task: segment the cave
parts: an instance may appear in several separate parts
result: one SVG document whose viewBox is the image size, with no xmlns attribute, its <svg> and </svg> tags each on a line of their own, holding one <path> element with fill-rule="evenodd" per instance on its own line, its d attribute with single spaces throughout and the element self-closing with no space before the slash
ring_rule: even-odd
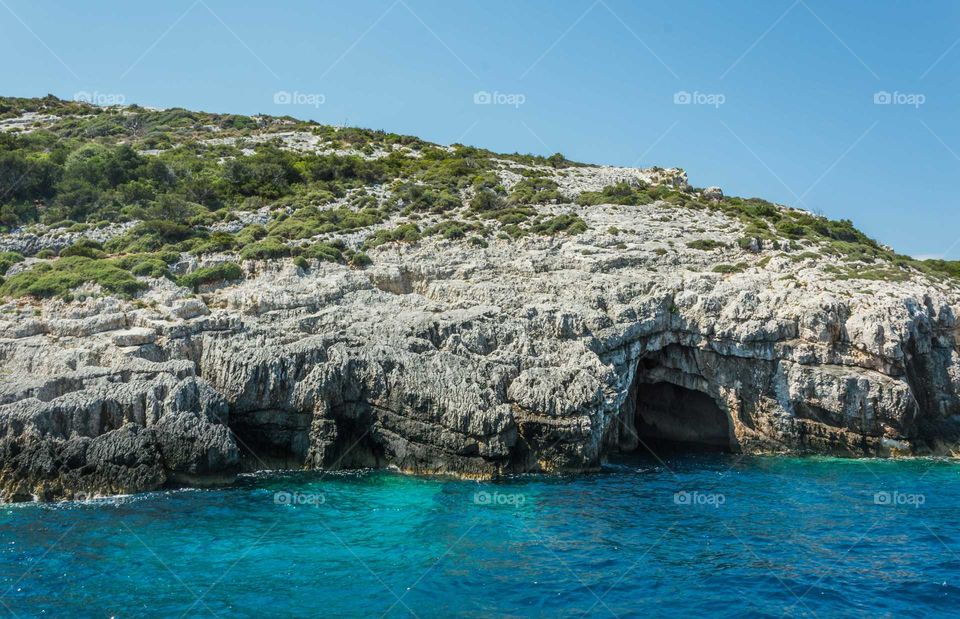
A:
<svg viewBox="0 0 960 619">
<path fill-rule="evenodd" d="M 635 394 L 636 405 L 634 425 L 640 448 L 652 449 L 655 453 L 666 452 L 730 452 L 730 425 L 727 415 L 708 394 L 666 382 L 638 383 Z"/>
<path fill-rule="evenodd" d="M 703 355 L 702 351 L 678 345 L 670 345 L 638 360 L 636 372 L 628 396 L 622 406 L 614 438 L 614 449 L 622 453 L 732 452 L 737 450 L 727 410 L 710 394 L 715 390 L 703 373 L 703 369 L 713 367 L 717 361 Z"/>
</svg>

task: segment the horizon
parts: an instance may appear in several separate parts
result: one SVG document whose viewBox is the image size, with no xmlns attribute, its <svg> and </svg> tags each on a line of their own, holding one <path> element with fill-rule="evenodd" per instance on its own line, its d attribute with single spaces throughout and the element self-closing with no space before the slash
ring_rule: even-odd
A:
<svg viewBox="0 0 960 619">
<path fill-rule="evenodd" d="M 613 0 L 591 0 L 560 5 L 536 2 L 516 6 L 503 2 L 452 6 L 416 0 L 383 0 L 352 7 L 295 1 L 263 11 L 254 4 L 199 0 L 136 9 L 115 0 L 80 9 L 67 3 L 8 0 L 0 8 L 6 36 L 0 48 L 17 61 L 2 73 L 11 96 L 111 99 L 153 107 L 297 117 L 329 125 L 366 127 L 415 136 L 438 144 L 465 143 L 493 151 L 548 155 L 559 151 L 572 160 L 612 166 L 683 168 L 694 186 L 720 186 L 726 194 L 760 198 L 853 222 L 866 233 L 903 253 L 920 258 L 960 259 L 960 214 L 954 208 L 950 173 L 960 161 L 960 127 L 951 113 L 959 99 L 950 78 L 960 66 L 959 40 L 949 25 L 960 9 L 944 0 L 917 7 L 878 6 L 858 0 L 839 9 L 824 2 L 788 0 L 758 7 L 745 3 L 716 7 L 696 2 L 644 7 Z"/>
</svg>

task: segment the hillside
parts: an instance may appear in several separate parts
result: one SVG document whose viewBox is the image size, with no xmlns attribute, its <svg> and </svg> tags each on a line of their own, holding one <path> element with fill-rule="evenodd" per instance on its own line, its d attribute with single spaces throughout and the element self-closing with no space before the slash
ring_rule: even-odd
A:
<svg viewBox="0 0 960 619">
<path fill-rule="evenodd" d="M 960 434 L 960 372 L 955 315 L 960 304 L 960 262 L 920 261 L 897 254 L 843 221 L 690 185 L 682 169 L 633 169 L 435 144 L 407 136 L 265 116 L 250 117 L 135 107 L 103 108 L 49 98 L 0 100 L 0 297 L 0 494 L 14 500 L 135 491 L 167 485 L 217 483 L 245 469 L 391 466 L 408 472 L 487 477 L 513 473 L 592 470 L 610 453 L 678 443 L 737 452 L 825 453 L 856 456 L 950 454 Z"/>
</svg>

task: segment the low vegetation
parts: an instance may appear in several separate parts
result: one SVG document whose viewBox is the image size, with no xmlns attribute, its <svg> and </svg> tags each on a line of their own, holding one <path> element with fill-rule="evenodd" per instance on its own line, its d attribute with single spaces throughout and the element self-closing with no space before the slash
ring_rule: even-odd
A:
<svg viewBox="0 0 960 619">
<path fill-rule="evenodd" d="M 466 241 L 479 251 L 494 238 L 515 239 L 531 235 L 578 235 L 589 229 L 585 220 L 572 211 L 547 216 L 535 205 L 566 205 L 574 198 L 562 194 L 552 170 L 581 166 L 558 153 L 549 157 L 497 153 L 459 144 L 444 148 L 413 137 L 360 128 L 338 128 L 282 117 L 213 114 L 180 109 L 150 110 L 136 106 L 105 108 L 48 97 L 40 99 L 0 98 L 0 120 L 32 112 L 54 117 L 26 131 L 0 131 L 0 232 L 41 224 L 65 234 L 86 234 L 130 221 L 124 234 L 95 235 L 110 240 L 102 243 L 83 238 L 57 252 L 47 249 L 35 254 L 41 261 L 7 275 L 25 257 L 13 252 L 0 253 L 0 294 L 10 297 L 68 296 L 75 287 L 90 283 L 112 294 L 133 295 L 147 285 L 144 278 L 167 278 L 189 288 L 242 277 L 241 261 L 290 258 L 305 272 L 315 260 L 364 268 L 371 260 L 367 252 L 391 243 L 415 243 L 429 237 Z M 919 261 L 897 254 L 861 233 L 849 220 L 836 221 L 753 198 L 703 199 L 698 191 L 667 184 L 621 182 L 576 196 L 579 207 L 613 204 L 632 208 L 657 204 L 659 221 L 671 222 L 671 209 L 690 208 L 734 217 L 744 225 L 739 248 L 753 251 L 784 250 L 794 255 L 825 254 L 842 263 L 831 276 L 898 280 L 920 271 L 933 278 L 960 278 L 960 262 L 936 260 Z M 213 260 L 217 265 L 174 279 L 170 268 L 186 253 Z M 286 148 L 280 132 L 308 133 L 320 141 L 320 150 Z M 689 248 L 711 252 L 730 248 L 719 240 L 703 239 L 687 243 Z M 497 170 L 507 163 L 522 177 L 506 189 Z M 736 273 L 743 263 L 716 265 L 718 273 Z"/>
</svg>

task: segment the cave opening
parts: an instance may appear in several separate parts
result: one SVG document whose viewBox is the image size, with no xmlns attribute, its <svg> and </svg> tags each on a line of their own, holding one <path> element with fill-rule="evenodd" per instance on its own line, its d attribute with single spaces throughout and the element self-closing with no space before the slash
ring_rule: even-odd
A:
<svg viewBox="0 0 960 619">
<path fill-rule="evenodd" d="M 638 442 L 642 443 L 641 449 L 648 448 L 656 453 L 667 452 L 731 452 L 730 427 L 728 416 L 708 394 L 667 382 L 637 383 L 635 395 L 636 408 L 634 424 Z"/>
</svg>

